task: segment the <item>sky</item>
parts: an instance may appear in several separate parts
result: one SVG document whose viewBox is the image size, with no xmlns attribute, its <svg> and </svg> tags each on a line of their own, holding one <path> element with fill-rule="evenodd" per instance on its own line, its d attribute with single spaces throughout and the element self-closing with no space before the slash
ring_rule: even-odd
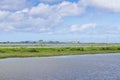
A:
<svg viewBox="0 0 120 80">
<path fill-rule="evenodd" d="M 101 43 L 105 42 L 110 43 L 110 42 L 115 43 L 120 43 L 120 0 L 1 0 L 0 3 L 0 42 L 5 41 L 28 41 L 26 40 L 35 41 L 39 40 L 52 41 L 71 41 L 90 42 L 96 42 Z"/>
</svg>

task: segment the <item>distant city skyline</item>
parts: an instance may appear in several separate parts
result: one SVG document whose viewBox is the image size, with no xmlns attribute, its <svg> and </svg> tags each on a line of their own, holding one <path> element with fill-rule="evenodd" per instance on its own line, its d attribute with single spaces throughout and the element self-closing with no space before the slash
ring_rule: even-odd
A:
<svg viewBox="0 0 120 80">
<path fill-rule="evenodd" d="M 14 41 L 12 42 L 21 41 L 35 41 L 39 40 L 54 41 L 62 41 L 60 42 L 73 41 L 87 42 L 110 43 L 108 42 L 115 43 L 120 43 L 120 0 L 2 0 L 0 3 L 0 42 L 9 41 Z"/>
</svg>

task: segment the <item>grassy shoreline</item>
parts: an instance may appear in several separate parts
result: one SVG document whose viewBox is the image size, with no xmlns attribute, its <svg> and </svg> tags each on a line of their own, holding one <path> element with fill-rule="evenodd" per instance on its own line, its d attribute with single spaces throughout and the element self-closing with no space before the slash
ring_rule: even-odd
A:
<svg viewBox="0 0 120 80">
<path fill-rule="evenodd" d="M 97 54 L 112 53 L 120 53 L 120 46 L 113 46 L 109 47 L 78 47 L 74 48 L 76 47 L 72 48 L 71 47 L 61 48 L 0 48 L 0 58 L 9 58 L 24 57 L 44 57 L 55 56 L 59 56 L 72 55 L 91 54 Z"/>
</svg>

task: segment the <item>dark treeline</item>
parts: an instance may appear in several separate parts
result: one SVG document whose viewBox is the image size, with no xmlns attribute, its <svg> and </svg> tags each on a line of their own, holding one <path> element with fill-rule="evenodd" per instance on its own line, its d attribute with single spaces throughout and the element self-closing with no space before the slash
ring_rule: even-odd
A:
<svg viewBox="0 0 120 80">
<path fill-rule="evenodd" d="M 24 41 L 14 42 L 8 41 L 4 42 L 0 42 L 0 44 L 14 44 L 17 43 L 15 44 L 19 43 L 18 44 L 26 43 L 30 44 L 28 43 L 68 43 L 66 42 L 54 41 L 49 41 L 39 40 L 37 41 Z"/>
<path fill-rule="evenodd" d="M 31 41 L 27 40 L 29 41 L 22 41 L 14 42 L 10 41 L 0 42 L 0 44 L 12 44 L 19 43 L 17 44 L 24 43 L 81 43 L 78 41 L 71 41 L 67 42 L 57 41 L 47 41 L 41 40 L 35 41 Z"/>
<path fill-rule="evenodd" d="M 29 41 L 20 41 L 16 42 L 8 41 L 4 41 L 0 42 L 0 44 L 24 44 L 37 43 L 54 43 L 52 44 L 56 43 L 54 44 L 59 43 L 75 43 L 80 44 L 78 43 L 83 44 L 120 44 L 120 43 L 103 43 L 89 42 L 85 43 L 78 41 L 70 41 L 66 42 L 56 41 L 47 41 L 41 40 L 35 41 L 31 41 L 27 40 Z"/>
</svg>

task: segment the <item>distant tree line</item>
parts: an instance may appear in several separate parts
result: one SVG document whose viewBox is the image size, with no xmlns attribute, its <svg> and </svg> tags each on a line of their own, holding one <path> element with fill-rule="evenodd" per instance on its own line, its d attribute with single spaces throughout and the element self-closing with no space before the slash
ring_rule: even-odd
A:
<svg viewBox="0 0 120 80">
<path fill-rule="evenodd" d="M 30 43 L 54 43 L 52 44 L 57 43 L 81 43 L 79 41 L 75 41 L 67 42 L 55 41 L 49 41 L 40 40 L 36 41 L 25 41 L 13 42 L 10 41 L 0 42 L 2 44 L 11 44 L 15 43 L 13 44 L 17 43 L 15 44 L 19 43 L 17 44 L 23 43 L 27 43 L 25 44 Z"/>
<path fill-rule="evenodd" d="M 49 41 L 40 40 L 36 41 L 25 41 L 13 42 L 10 41 L 0 42 L 2 44 L 8 44 L 17 43 L 21 44 L 19 43 L 63 43 L 65 42 L 55 41 Z"/>
</svg>

